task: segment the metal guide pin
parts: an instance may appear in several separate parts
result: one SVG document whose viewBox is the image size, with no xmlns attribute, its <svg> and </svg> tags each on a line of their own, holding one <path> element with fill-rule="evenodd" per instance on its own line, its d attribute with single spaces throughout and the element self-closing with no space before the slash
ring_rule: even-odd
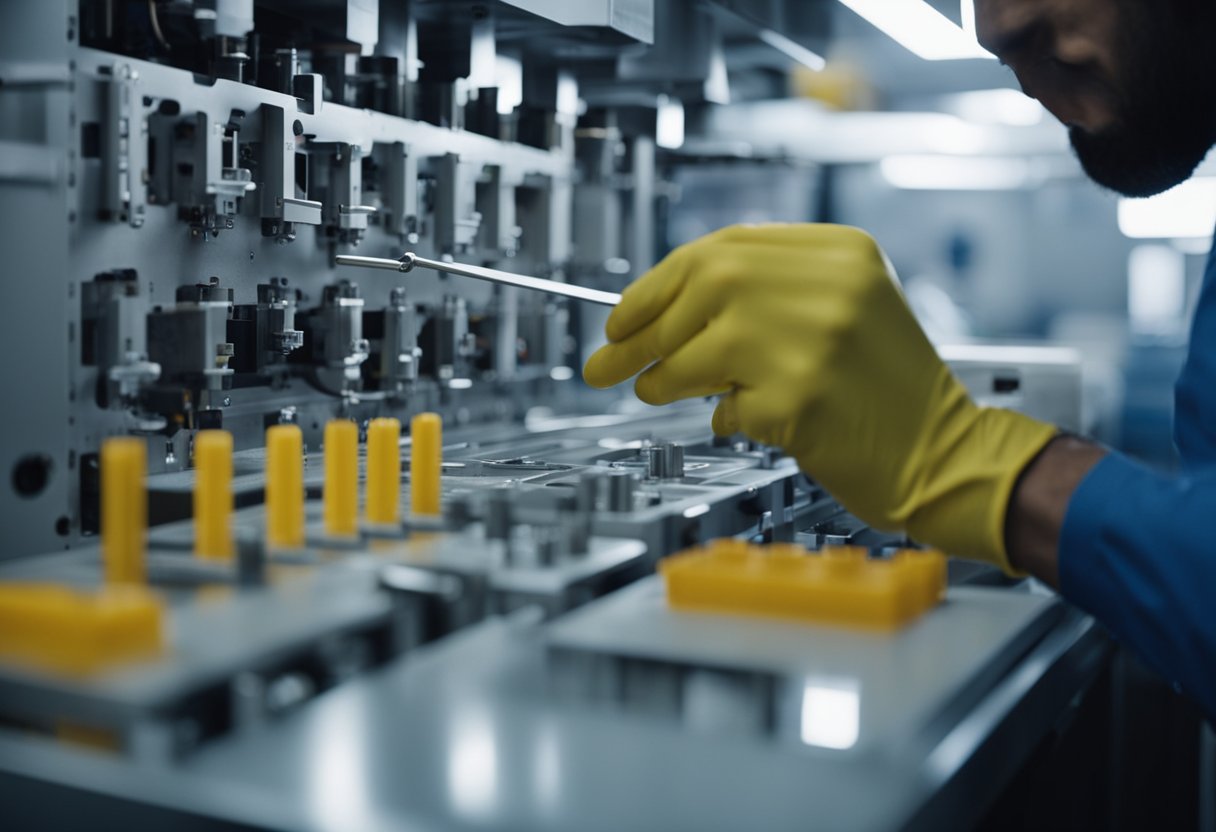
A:
<svg viewBox="0 0 1216 832">
<path fill-rule="evenodd" d="M 399 260 L 353 255 L 337 255 L 336 264 L 408 273 L 416 267 L 528 289 L 540 291 L 607 306 L 615 306 L 620 302 L 621 294 L 588 288 L 571 284 L 483 267 L 433 260 L 407 252 Z"/>
</svg>

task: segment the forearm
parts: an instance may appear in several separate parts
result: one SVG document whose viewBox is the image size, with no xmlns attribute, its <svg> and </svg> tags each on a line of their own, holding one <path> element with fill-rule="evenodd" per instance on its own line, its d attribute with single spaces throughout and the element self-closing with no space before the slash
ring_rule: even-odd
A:
<svg viewBox="0 0 1216 832">
<path fill-rule="evenodd" d="M 1074 437 L 1060 436 L 1055 439 L 1027 466 L 1011 498 L 1006 519 L 1005 534 L 1010 563 L 1016 569 L 1033 575 L 1054 587 L 1059 587 L 1059 540 L 1068 506 L 1074 492 L 1086 475 L 1108 453 L 1099 446 Z"/>
</svg>

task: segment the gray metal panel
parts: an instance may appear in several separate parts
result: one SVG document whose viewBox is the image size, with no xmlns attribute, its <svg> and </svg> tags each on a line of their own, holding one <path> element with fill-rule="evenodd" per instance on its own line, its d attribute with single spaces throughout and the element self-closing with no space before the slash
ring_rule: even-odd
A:
<svg viewBox="0 0 1216 832">
<path fill-rule="evenodd" d="M 647 44 L 654 43 L 654 0 L 576 0 L 503 0 L 503 2 L 565 26 L 590 26 L 609 27 Z"/>
<path fill-rule="evenodd" d="M 57 523 L 70 515 L 75 477 L 68 439 L 70 409 L 68 371 L 76 344 L 68 308 L 78 303 L 74 286 L 63 278 L 70 270 L 67 238 L 78 231 L 71 135 L 76 116 L 65 68 L 77 35 L 73 19 L 76 3 L 52 0 L 18 4 L 0 29 L 0 136 L 5 162 L 0 165 L 0 248 L 4 253 L 3 279 L 7 301 L 0 316 L 0 387 L 7 391 L 0 421 L 0 517 L 0 557 L 61 547 Z M 18 496 L 13 475 L 24 458 L 35 476 L 42 470 L 47 476 L 45 486 L 35 494 Z"/>
</svg>

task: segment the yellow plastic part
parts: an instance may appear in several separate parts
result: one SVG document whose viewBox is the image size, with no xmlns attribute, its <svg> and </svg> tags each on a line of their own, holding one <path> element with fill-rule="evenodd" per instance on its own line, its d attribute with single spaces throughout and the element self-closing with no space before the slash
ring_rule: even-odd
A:
<svg viewBox="0 0 1216 832">
<path fill-rule="evenodd" d="M 397 524 L 400 519 L 400 483 L 401 479 L 400 422 L 394 418 L 376 418 L 369 423 L 367 442 L 366 521 L 375 524 Z"/>
<path fill-rule="evenodd" d="M 112 584 L 143 584 L 146 579 L 145 556 L 147 521 L 146 468 L 146 446 L 143 440 L 130 437 L 115 437 L 103 441 L 100 457 L 101 477 L 101 546 L 106 582 Z"/>
<path fill-rule="evenodd" d="M 325 534 L 336 537 L 348 537 L 358 535 L 358 426 L 350 420 L 332 420 L 326 425 L 324 437 L 325 463 L 324 506 Z"/>
<path fill-rule="evenodd" d="M 750 615 L 838 625 L 852 628 L 891 631 L 910 622 L 940 603 L 946 589 L 946 559 L 940 552 L 904 550 L 888 559 L 870 559 L 865 549 L 853 547 L 827 548 L 817 555 L 795 545 L 756 546 L 729 538 L 661 560 L 659 568 L 665 580 L 669 606 L 679 610 Z"/>
<path fill-rule="evenodd" d="M 302 431 L 295 425 L 275 425 L 266 430 L 266 479 L 265 492 L 266 514 L 266 537 L 268 548 L 301 549 L 305 542 L 304 518 L 303 453 Z"/>
<path fill-rule="evenodd" d="M 194 535 L 195 555 L 201 558 L 216 560 L 231 560 L 234 556 L 231 522 L 233 507 L 232 483 L 233 475 L 233 437 L 229 432 L 221 430 L 204 430 L 198 433 L 194 442 L 195 485 L 194 492 Z"/>
<path fill-rule="evenodd" d="M 160 598 L 145 587 L 130 585 L 106 586 L 98 591 L 86 592 L 58 584 L 0 584 L 0 660 L 56 672 L 77 675 L 91 674 L 130 661 L 156 655 L 163 647 L 163 613 Z"/>
<path fill-rule="evenodd" d="M 437 516 L 441 514 L 442 428 L 442 419 L 437 413 L 421 413 L 412 418 L 410 431 L 412 439 L 410 465 L 411 511 L 415 515 Z"/>
</svg>

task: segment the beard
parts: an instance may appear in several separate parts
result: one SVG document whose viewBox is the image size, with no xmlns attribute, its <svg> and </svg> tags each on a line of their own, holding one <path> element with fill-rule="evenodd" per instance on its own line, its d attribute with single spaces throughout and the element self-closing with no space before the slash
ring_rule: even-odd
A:
<svg viewBox="0 0 1216 832">
<path fill-rule="evenodd" d="M 1114 126 L 1093 134 L 1076 127 L 1070 129 L 1070 141 L 1086 174 L 1100 185 L 1129 197 L 1148 197 L 1174 187 L 1190 177 L 1216 141 L 1216 50 L 1211 49 L 1216 33 L 1216 4 L 1199 0 L 1119 0 L 1123 65 L 1117 119 Z"/>
</svg>

